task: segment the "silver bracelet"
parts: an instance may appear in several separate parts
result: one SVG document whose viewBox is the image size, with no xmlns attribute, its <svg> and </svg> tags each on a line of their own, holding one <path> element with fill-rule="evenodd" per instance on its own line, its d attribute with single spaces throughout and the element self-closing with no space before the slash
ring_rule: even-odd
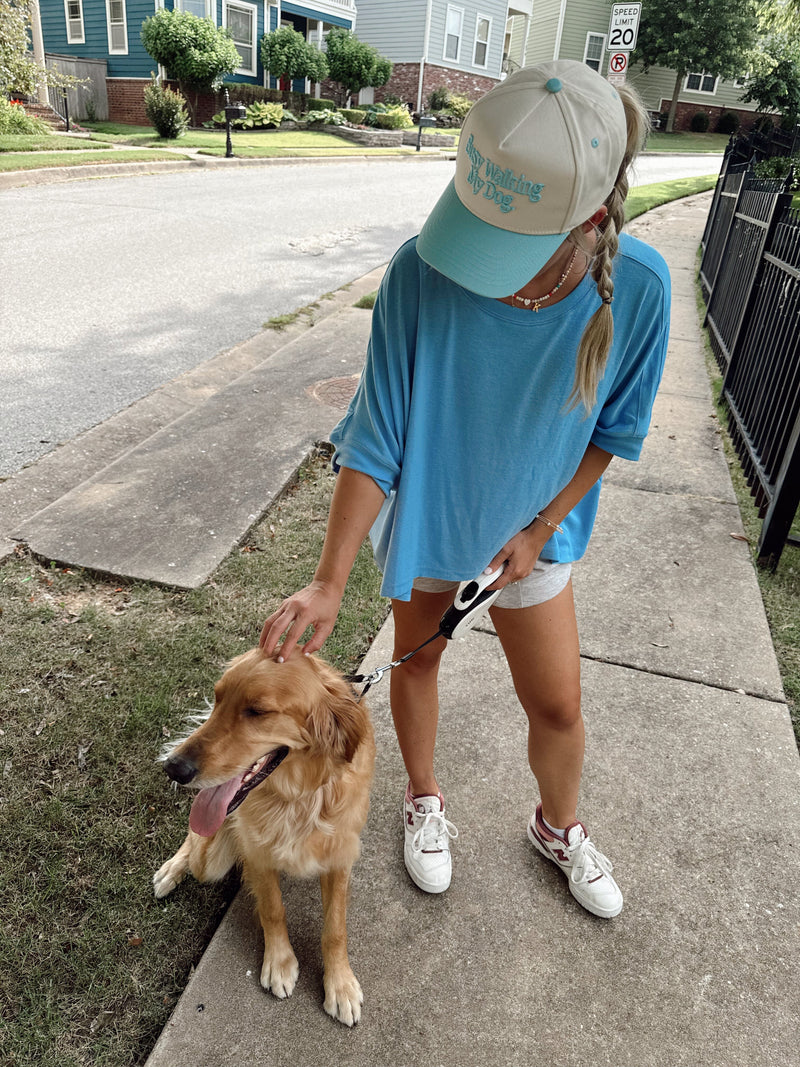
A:
<svg viewBox="0 0 800 1067">
<path fill-rule="evenodd" d="M 559 533 L 563 534 L 564 532 L 563 528 L 549 519 L 544 514 L 539 513 L 534 517 L 534 521 L 538 520 L 544 524 L 549 528 Z"/>
</svg>

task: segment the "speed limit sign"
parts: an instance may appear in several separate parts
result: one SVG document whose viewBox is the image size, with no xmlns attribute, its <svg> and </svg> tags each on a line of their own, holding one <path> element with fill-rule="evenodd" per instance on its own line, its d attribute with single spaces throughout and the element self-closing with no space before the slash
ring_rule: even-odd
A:
<svg viewBox="0 0 800 1067">
<path fill-rule="evenodd" d="M 642 6 L 641 2 L 633 3 L 614 3 L 612 7 L 607 44 L 607 50 L 614 52 L 621 51 L 632 51 L 635 47 L 638 31 L 639 20 Z"/>
</svg>

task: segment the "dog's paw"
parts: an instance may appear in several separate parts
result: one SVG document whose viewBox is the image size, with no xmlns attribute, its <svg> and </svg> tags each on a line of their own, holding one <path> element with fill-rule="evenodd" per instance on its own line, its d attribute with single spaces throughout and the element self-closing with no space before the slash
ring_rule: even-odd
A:
<svg viewBox="0 0 800 1067">
<path fill-rule="evenodd" d="M 153 876 L 153 885 L 156 898 L 162 898 L 169 894 L 183 879 L 188 870 L 176 855 L 166 862 Z"/>
<path fill-rule="evenodd" d="M 279 957 L 273 957 L 265 952 L 260 979 L 260 983 L 265 990 L 270 991 L 277 997 L 283 999 L 291 996 L 296 984 L 299 973 L 299 963 L 290 948 L 288 953 Z"/>
<path fill-rule="evenodd" d="M 360 1021 L 363 998 L 363 993 L 360 984 L 351 970 L 335 977 L 324 977 L 324 984 L 325 995 L 324 1006 L 325 1011 L 339 1022 L 351 1027 Z"/>
</svg>

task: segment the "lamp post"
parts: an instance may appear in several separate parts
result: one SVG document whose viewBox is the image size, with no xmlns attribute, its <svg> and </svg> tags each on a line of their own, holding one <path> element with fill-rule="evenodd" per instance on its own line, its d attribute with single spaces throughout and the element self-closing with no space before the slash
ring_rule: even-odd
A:
<svg viewBox="0 0 800 1067">
<path fill-rule="evenodd" d="M 225 88 L 225 105 L 224 110 L 225 114 L 226 136 L 226 150 L 225 157 L 229 158 L 233 157 L 231 137 L 231 126 L 235 119 L 243 119 L 246 114 L 246 109 L 244 105 L 240 103 L 230 104 L 229 91 Z"/>
</svg>

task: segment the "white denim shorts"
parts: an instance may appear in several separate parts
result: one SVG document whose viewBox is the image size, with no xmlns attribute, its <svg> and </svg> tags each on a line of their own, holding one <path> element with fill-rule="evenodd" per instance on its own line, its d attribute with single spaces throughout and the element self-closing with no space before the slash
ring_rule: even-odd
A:
<svg viewBox="0 0 800 1067">
<path fill-rule="evenodd" d="M 561 563 L 539 559 L 536 563 L 532 572 L 526 577 L 504 587 L 494 605 L 500 608 L 526 608 L 547 602 L 559 594 L 568 583 L 571 573 L 571 563 Z M 413 588 L 425 592 L 442 592 L 457 588 L 461 583 L 437 579 L 419 577 L 413 581 Z"/>
</svg>

